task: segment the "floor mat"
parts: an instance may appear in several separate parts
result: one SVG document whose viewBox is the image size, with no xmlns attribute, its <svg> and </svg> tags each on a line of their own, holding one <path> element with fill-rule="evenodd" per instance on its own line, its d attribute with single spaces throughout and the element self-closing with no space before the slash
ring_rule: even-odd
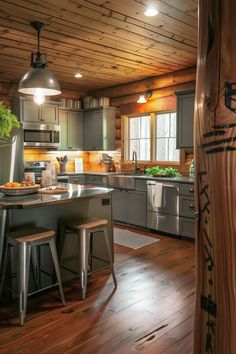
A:
<svg viewBox="0 0 236 354">
<path fill-rule="evenodd" d="M 161 240 L 145 235 L 133 232 L 126 229 L 124 229 L 114 228 L 114 243 L 117 244 L 130 248 L 135 249 L 137 249 L 153 243 Z"/>
</svg>

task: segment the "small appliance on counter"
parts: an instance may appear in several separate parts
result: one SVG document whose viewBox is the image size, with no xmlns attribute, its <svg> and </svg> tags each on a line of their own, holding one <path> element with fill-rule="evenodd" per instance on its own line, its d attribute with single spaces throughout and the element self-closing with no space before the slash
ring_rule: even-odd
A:
<svg viewBox="0 0 236 354">
<path fill-rule="evenodd" d="M 51 162 L 47 160 L 43 160 L 39 161 L 25 161 L 24 164 L 24 172 L 26 173 L 33 172 L 35 175 L 35 182 L 36 184 L 40 184 L 41 183 L 42 171 L 46 170 L 46 165 Z"/>
</svg>

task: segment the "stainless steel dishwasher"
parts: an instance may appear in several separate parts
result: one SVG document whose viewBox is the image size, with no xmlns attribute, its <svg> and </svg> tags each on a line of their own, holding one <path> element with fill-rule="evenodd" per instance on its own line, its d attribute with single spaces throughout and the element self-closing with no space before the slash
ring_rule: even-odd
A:
<svg viewBox="0 0 236 354">
<path fill-rule="evenodd" d="M 147 181 L 147 226 L 148 228 L 172 234 L 179 235 L 179 184 L 159 181 Z"/>
</svg>

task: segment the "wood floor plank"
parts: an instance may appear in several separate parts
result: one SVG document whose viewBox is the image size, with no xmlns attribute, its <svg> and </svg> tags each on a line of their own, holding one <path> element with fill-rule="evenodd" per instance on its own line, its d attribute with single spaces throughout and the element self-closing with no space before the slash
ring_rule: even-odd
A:
<svg viewBox="0 0 236 354">
<path fill-rule="evenodd" d="M 0 354 L 32 354 L 36 353 L 47 354 L 55 353 L 60 354 L 75 353 L 92 354 L 104 354 L 108 353 L 123 354 L 135 352 L 142 354 L 173 354 L 177 353 L 186 354 L 192 354 L 193 325 L 195 284 L 194 279 L 194 243 L 187 241 L 159 235 L 140 230 L 140 234 L 147 234 L 154 237 L 158 237 L 160 241 L 136 250 L 117 245 L 115 245 L 115 266 L 118 283 L 118 289 L 113 292 L 113 284 L 109 270 L 104 270 L 89 277 L 88 294 L 85 301 L 79 301 L 79 285 L 76 279 L 64 285 L 65 294 L 67 303 L 66 307 L 62 307 L 58 298 L 58 290 L 54 289 L 49 292 L 38 295 L 30 299 L 27 315 L 27 321 L 24 327 L 18 327 L 17 308 L 16 303 L 12 302 L 2 304 L 0 308 Z"/>
</svg>

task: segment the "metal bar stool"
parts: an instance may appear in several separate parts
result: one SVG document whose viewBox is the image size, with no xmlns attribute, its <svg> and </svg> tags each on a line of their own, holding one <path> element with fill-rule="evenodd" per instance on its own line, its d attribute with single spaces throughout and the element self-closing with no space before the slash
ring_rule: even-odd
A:
<svg viewBox="0 0 236 354">
<path fill-rule="evenodd" d="M 24 325 L 25 320 L 26 316 L 27 302 L 27 296 L 32 294 L 28 294 L 28 283 L 30 263 L 31 249 L 34 246 L 40 246 L 44 244 L 49 244 L 57 278 L 58 283 L 52 285 L 58 285 L 59 287 L 61 298 L 63 305 L 65 305 L 65 300 L 62 285 L 61 279 L 58 259 L 56 247 L 55 242 L 55 232 L 42 227 L 36 227 L 32 228 L 26 229 L 11 232 L 7 234 L 7 244 L 4 262 L 3 266 L 3 270 L 2 279 L 0 287 L 0 294 L 1 296 L 5 280 L 7 268 L 8 255 L 8 251 L 9 247 L 16 247 L 17 251 L 17 268 L 18 284 L 19 306 L 19 312 L 20 324 Z M 39 291 L 33 292 L 35 293 Z"/>
<path fill-rule="evenodd" d="M 106 244 L 109 259 L 109 263 L 112 274 L 114 284 L 117 289 L 117 281 L 115 275 L 111 250 L 108 236 L 107 227 L 108 222 L 106 219 L 94 218 L 84 218 L 75 220 L 75 219 L 68 220 L 63 223 L 61 227 L 63 229 L 60 247 L 61 251 L 60 260 L 60 265 L 62 262 L 63 248 L 64 238 L 66 233 L 71 232 L 76 232 L 78 236 L 80 249 L 79 259 L 80 265 L 80 269 L 79 276 L 80 274 L 81 291 L 81 295 L 82 299 L 85 299 L 87 290 L 88 261 L 90 249 L 91 234 L 98 232 L 103 232 Z M 68 268 L 65 269 L 69 270 Z"/>
</svg>

